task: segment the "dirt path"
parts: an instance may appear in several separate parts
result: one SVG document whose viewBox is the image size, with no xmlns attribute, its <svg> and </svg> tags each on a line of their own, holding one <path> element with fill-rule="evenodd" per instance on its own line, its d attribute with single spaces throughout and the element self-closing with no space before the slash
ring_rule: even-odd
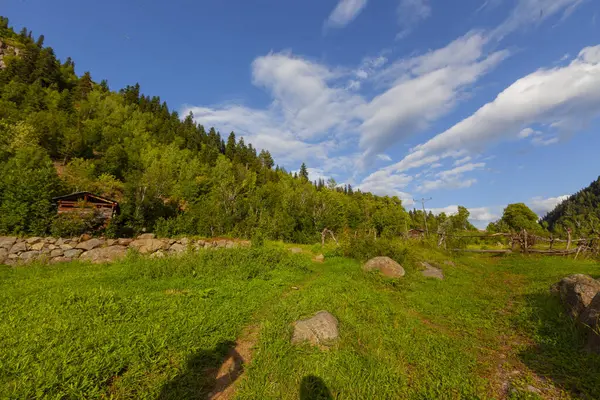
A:
<svg viewBox="0 0 600 400">
<path fill-rule="evenodd" d="M 206 398 L 209 400 L 229 400 L 234 398 L 237 386 L 245 378 L 245 368 L 249 365 L 252 360 L 253 350 L 259 340 L 260 325 L 257 321 L 264 320 L 267 313 L 268 305 L 258 311 L 253 319 L 255 322 L 244 329 L 242 333 L 235 343 L 235 346 L 230 349 L 223 363 L 216 373 L 216 381 L 213 389 Z M 301 290 L 320 276 L 320 271 L 314 271 L 311 275 L 287 289 L 281 294 L 282 298 L 287 296 L 294 291 Z M 317 263 L 323 263 L 323 260 L 312 260 Z"/>
</svg>

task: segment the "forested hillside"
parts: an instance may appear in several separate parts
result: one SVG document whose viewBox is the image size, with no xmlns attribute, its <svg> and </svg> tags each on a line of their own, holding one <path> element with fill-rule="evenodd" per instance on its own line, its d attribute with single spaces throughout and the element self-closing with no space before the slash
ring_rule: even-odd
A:
<svg viewBox="0 0 600 400">
<path fill-rule="evenodd" d="M 9 27 L 7 18 L 1 18 L 0 30 L 0 234 L 45 234 L 58 229 L 51 198 L 55 196 L 77 191 L 89 191 L 120 201 L 121 214 L 108 225 L 106 235 L 129 235 L 146 230 L 165 235 L 192 234 L 206 236 L 232 235 L 250 237 L 257 233 L 268 238 L 300 242 L 313 241 L 325 227 L 337 232 L 361 230 L 379 235 L 396 236 L 413 227 L 423 227 L 422 215 L 411 218 L 396 197 L 380 197 L 354 190 L 349 185 L 341 187 L 333 181 L 310 182 L 305 164 L 293 175 L 276 166 L 268 150 L 259 151 L 230 132 L 225 140 L 217 130 L 196 124 L 191 115 L 182 118 L 157 96 L 143 95 L 138 84 L 113 92 L 105 80 L 96 82 L 88 72 L 77 77 L 73 60 L 58 61 L 51 47 L 45 47 L 43 35 L 36 38 L 25 28 L 18 35 Z M 437 225 L 434 217 L 431 228 Z"/>
<path fill-rule="evenodd" d="M 560 204 L 553 210 L 542 218 L 542 222 L 547 224 L 549 230 L 558 232 L 567 228 L 569 228 L 583 236 L 588 236 L 593 234 L 597 234 L 600 227 L 600 176 L 596 181 L 592 182 L 589 186 L 574 194 Z"/>
</svg>

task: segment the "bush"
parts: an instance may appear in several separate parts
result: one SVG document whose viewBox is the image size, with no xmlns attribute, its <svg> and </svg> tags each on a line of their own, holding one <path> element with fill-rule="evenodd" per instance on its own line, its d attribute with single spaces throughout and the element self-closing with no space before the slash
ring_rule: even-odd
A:
<svg viewBox="0 0 600 400">
<path fill-rule="evenodd" d="M 99 217 L 99 213 L 95 212 L 69 213 L 63 213 L 56 216 L 52 223 L 51 230 L 52 237 L 71 237 L 78 236 L 85 233 L 97 233 L 102 227 L 103 219 Z"/>
<path fill-rule="evenodd" d="M 370 236 L 361 236 L 363 237 L 351 238 L 342 243 L 341 248 L 343 255 L 361 261 L 365 261 L 374 257 L 381 256 L 386 256 L 391 258 L 397 262 L 402 264 L 406 260 L 408 253 L 408 249 L 400 241 L 392 239 L 380 238 L 376 239 Z"/>
</svg>

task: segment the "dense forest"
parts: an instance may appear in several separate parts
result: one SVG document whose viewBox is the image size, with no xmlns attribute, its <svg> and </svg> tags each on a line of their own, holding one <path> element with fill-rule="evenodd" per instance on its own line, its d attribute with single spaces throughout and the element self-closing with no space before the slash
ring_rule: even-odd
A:
<svg viewBox="0 0 600 400">
<path fill-rule="evenodd" d="M 556 208 L 543 217 L 541 221 L 549 230 L 559 232 L 569 228 L 583 236 L 597 235 L 600 228 L 600 177 L 587 187 L 572 195 L 567 199 L 556 206 Z"/>
<path fill-rule="evenodd" d="M 191 114 L 182 118 L 157 96 L 143 95 L 138 83 L 113 92 L 105 80 L 96 83 L 88 71 L 78 77 L 73 60 L 58 61 L 51 47 L 44 46 L 44 36 L 36 37 L 25 28 L 19 34 L 9 27 L 8 19 L 1 18 L 0 26 L 0 234 L 65 234 L 91 227 L 81 222 L 57 218 L 51 199 L 55 196 L 77 191 L 90 191 L 119 201 L 121 213 L 106 227 L 106 235 L 131 235 L 144 231 L 154 231 L 163 236 L 188 234 L 206 236 L 228 235 L 250 237 L 259 234 L 266 238 L 300 242 L 313 242 L 325 227 L 335 232 L 361 231 L 378 236 L 399 236 L 414 227 L 423 228 L 424 222 L 422 211 L 407 213 L 397 197 L 381 197 L 355 190 L 349 185 L 338 185 L 334 180 L 310 182 L 305 164 L 292 174 L 277 166 L 267 149 L 259 151 L 232 132 L 225 138 L 216 130 L 195 123 Z M 444 222 L 449 226 L 467 226 L 468 210 L 451 218 L 428 215 L 431 231 Z"/>
</svg>

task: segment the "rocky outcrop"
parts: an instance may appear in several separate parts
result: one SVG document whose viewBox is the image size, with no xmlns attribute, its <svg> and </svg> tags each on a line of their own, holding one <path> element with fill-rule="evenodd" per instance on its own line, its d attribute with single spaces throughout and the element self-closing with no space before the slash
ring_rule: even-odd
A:
<svg viewBox="0 0 600 400">
<path fill-rule="evenodd" d="M 559 296 L 567 311 L 576 320 L 579 316 L 591 302 L 594 297 L 600 290 L 600 282 L 586 275 L 580 274 L 575 274 L 564 278 L 559 282 L 555 284 L 551 287 L 551 292 Z"/>
<path fill-rule="evenodd" d="M 123 258 L 127 254 L 128 248 L 143 254 L 158 257 L 181 254 L 187 251 L 195 251 L 203 249 L 250 247 L 250 241 L 230 239 L 210 239 L 200 240 L 184 238 L 180 239 L 156 239 L 153 234 L 145 234 L 135 239 L 114 239 L 92 238 L 88 236 L 83 236 L 76 238 L 47 238 L 35 237 L 22 239 L 14 237 L 0 237 L 0 264 L 14 265 L 28 263 L 36 260 L 53 263 L 64 262 L 80 259 L 94 263 L 100 263 L 109 262 Z"/>
<path fill-rule="evenodd" d="M 377 270 L 383 275 L 387 277 L 394 278 L 399 278 L 405 276 L 405 271 L 403 267 L 395 261 L 388 257 L 375 257 L 366 262 L 363 266 L 363 270 L 368 271 L 372 271 Z"/>
<path fill-rule="evenodd" d="M 307 341 L 314 345 L 329 346 L 339 337 L 338 326 L 338 321 L 333 315 L 326 311 L 320 311 L 311 318 L 306 320 L 299 320 L 294 323 L 294 330 L 292 338 L 292 343 L 298 343 Z"/>
<path fill-rule="evenodd" d="M 0 38 L 0 69 L 2 69 L 6 68 L 6 64 L 5 59 L 6 56 L 19 55 L 20 53 L 20 49 L 13 46 L 9 45 L 6 43 Z"/>
</svg>

